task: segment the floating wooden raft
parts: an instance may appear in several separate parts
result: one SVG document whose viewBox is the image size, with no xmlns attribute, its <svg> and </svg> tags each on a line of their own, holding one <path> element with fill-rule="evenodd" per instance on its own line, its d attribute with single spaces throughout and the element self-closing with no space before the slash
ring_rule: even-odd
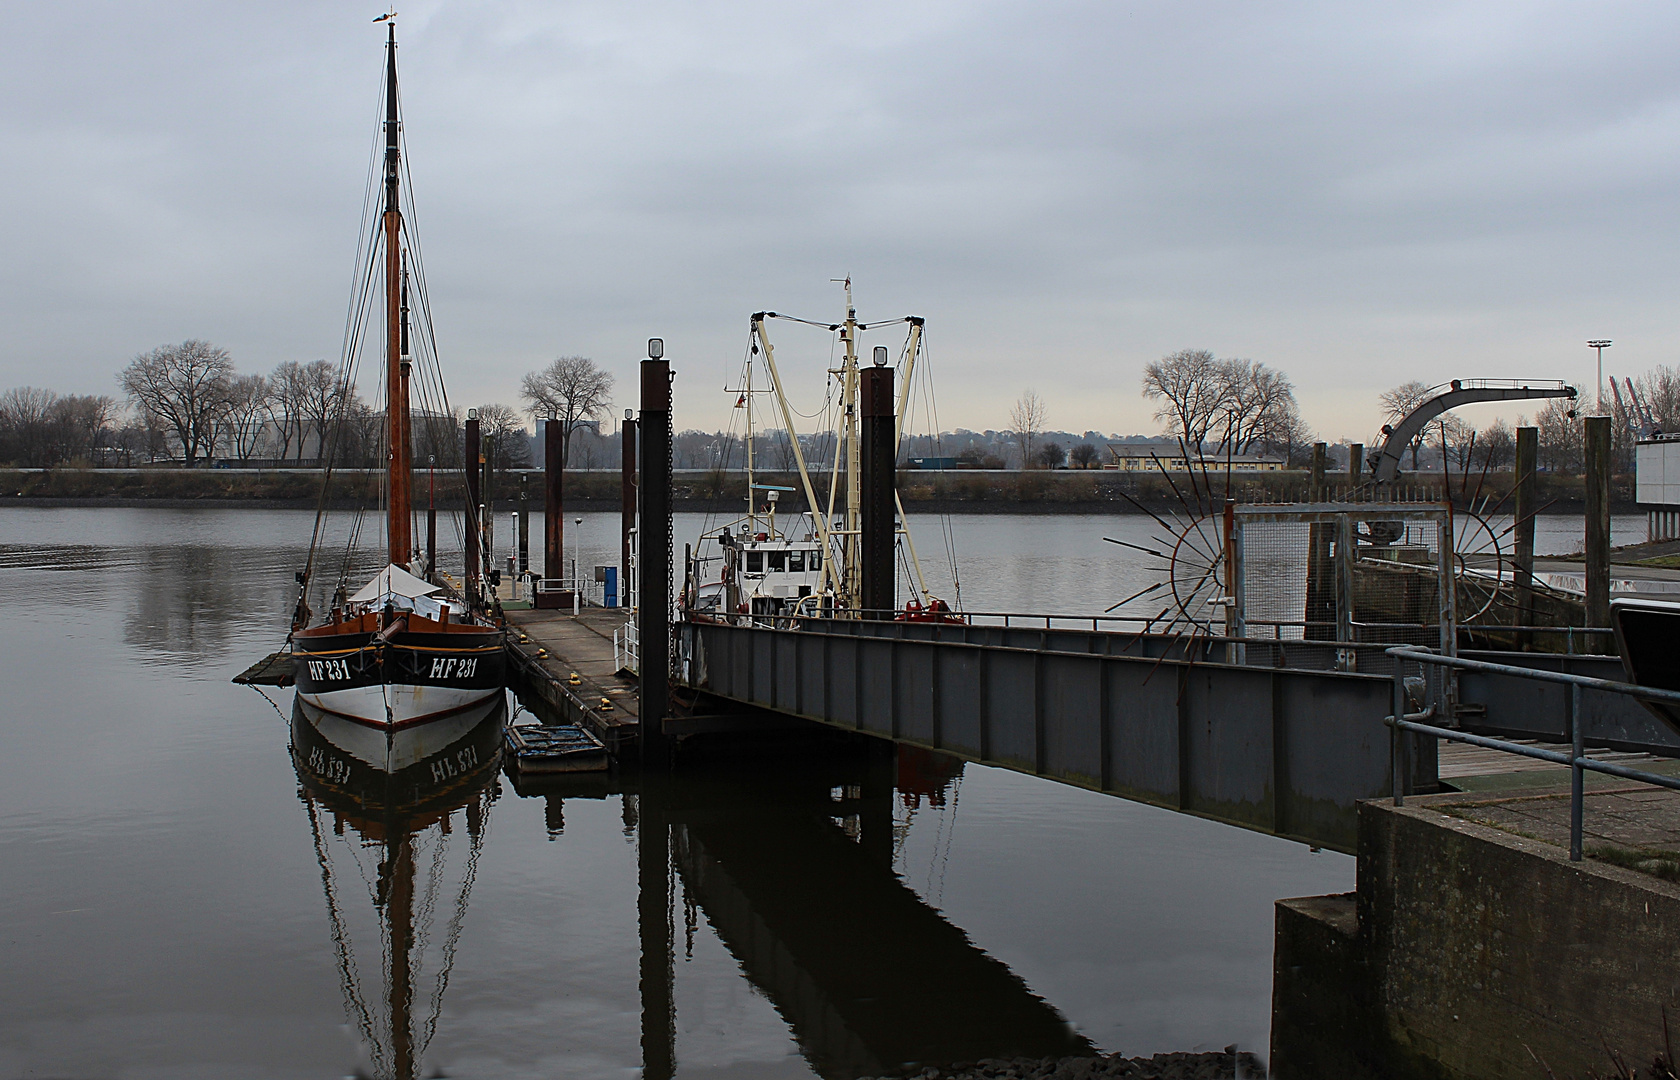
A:
<svg viewBox="0 0 1680 1080">
<path fill-rule="evenodd" d="M 250 685 L 269 685 L 281 687 L 288 687 L 294 685 L 294 656 L 288 652 L 276 652 L 264 658 L 233 678 L 232 683 Z"/>
<path fill-rule="evenodd" d="M 604 744 L 588 731 L 574 724 L 551 725 L 526 725 L 507 728 L 506 739 L 510 762 L 519 771 L 526 774 L 598 771 L 608 769 L 609 757 Z"/>
</svg>

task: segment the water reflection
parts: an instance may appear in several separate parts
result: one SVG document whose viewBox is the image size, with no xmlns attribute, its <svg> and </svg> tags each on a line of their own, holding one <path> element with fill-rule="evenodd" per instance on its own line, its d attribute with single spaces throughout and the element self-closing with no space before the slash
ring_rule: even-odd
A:
<svg viewBox="0 0 1680 1080">
<path fill-rule="evenodd" d="M 359 1037 L 364 1072 L 374 1077 L 413 1080 L 437 1028 L 494 802 L 501 792 L 496 778 L 506 706 L 500 698 L 484 708 L 461 737 L 420 763 L 395 773 L 385 773 L 321 734 L 335 730 L 310 705 L 294 701 L 291 754 L 300 784 L 298 795 L 308 815 L 323 888 L 347 1019 Z"/>
<path fill-rule="evenodd" d="M 701 917 L 738 964 L 740 973 L 775 1008 L 814 1074 L 838 1080 L 993 1058 L 1089 1055 L 1096 1050 L 1059 1012 L 907 885 L 895 868 L 906 823 L 894 815 L 923 805 L 955 813 L 953 794 L 963 765 L 940 755 L 825 735 L 784 754 L 739 759 L 727 753 L 687 761 L 673 774 L 574 774 L 513 781 L 516 794 L 543 801 L 541 826 L 550 842 L 566 842 L 566 802 L 622 798 L 625 835 L 636 843 L 638 941 L 623 946 L 638 949 L 643 1077 L 668 1080 L 678 1072 L 677 961 L 691 956 Z M 423 1075 L 423 1058 L 437 1031 L 492 806 L 501 793 L 499 746 L 507 709 L 498 701 L 462 738 L 415 766 L 388 774 L 330 736 L 337 729 L 300 701 L 292 709 L 292 756 L 320 870 L 346 1015 L 360 1043 L 366 1075 L 405 1080 Z"/>
<path fill-rule="evenodd" d="M 961 762 L 916 751 L 883 754 L 878 744 L 825 741 L 819 752 L 800 755 L 796 766 L 774 760 L 706 762 L 669 776 L 643 775 L 620 783 L 599 776 L 556 777 L 515 787 L 521 795 L 545 799 L 545 820 L 551 840 L 563 836 L 565 800 L 625 794 L 626 826 L 637 831 L 642 1074 L 652 1080 L 674 1076 L 678 1063 L 675 985 L 677 952 L 691 955 L 700 914 L 736 960 L 744 977 L 774 1005 L 815 1074 L 837 1080 L 991 1057 L 1093 1054 L 1092 1045 L 1005 965 L 982 951 L 895 874 L 895 800 L 943 805 Z M 684 941 L 676 940 L 679 898 Z"/>
</svg>

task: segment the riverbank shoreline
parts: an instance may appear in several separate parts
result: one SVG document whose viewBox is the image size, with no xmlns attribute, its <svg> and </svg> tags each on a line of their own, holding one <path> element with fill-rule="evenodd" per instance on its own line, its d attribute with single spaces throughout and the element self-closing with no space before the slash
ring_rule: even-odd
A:
<svg viewBox="0 0 1680 1080">
<path fill-rule="evenodd" d="M 180 510 L 198 509 L 293 510 L 316 510 L 316 499 L 120 497 L 95 496 L 91 497 L 0 497 L 0 511 L 9 506 L 21 509 L 155 509 Z M 1030 513 L 1071 517 L 1084 516 L 1145 515 L 1147 511 L 1126 503 L 1044 503 L 943 501 L 931 503 L 905 501 L 905 511 L 914 514 L 941 515 L 1002 516 Z M 566 510 L 584 513 L 617 512 L 621 507 L 616 500 L 586 499 L 565 501 Z M 716 500 L 673 500 L 674 513 L 717 513 L 724 507 Z M 1539 516 L 1580 516 L 1581 510 L 1556 506 L 1540 511 Z M 327 508 L 336 511 L 357 510 L 363 505 L 336 499 Z M 1616 504 L 1612 508 L 1617 515 L 1637 512 L 1637 506 Z M 440 512 L 449 512 L 458 508 L 447 504 L 439 507 Z M 497 510 L 510 510 L 510 504 L 502 504 Z M 1167 507 L 1149 507 L 1157 512 Z M 541 511 L 540 501 L 532 510 Z"/>
<path fill-rule="evenodd" d="M 898 473 L 899 494 L 906 512 L 929 514 L 1010 514 L 1105 515 L 1192 510 L 1206 513 L 1229 497 L 1243 503 L 1342 501 L 1351 495 L 1345 476 L 1331 478 L 1323 489 L 1311 490 L 1305 471 L 1224 476 L 1091 470 L 977 471 L 928 472 L 908 470 Z M 66 469 L 0 469 L 0 506 L 139 508 L 245 507 L 255 509 L 313 509 L 321 504 L 322 472 L 311 469 Z M 724 512 L 744 505 L 747 484 L 743 473 L 681 469 L 673 474 L 673 504 L 677 512 Z M 622 505 L 622 477 L 617 469 L 569 470 L 563 478 L 563 502 L 569 511 L 614 511 Z M 1510 514 L 1512 474 L 1496 473 L 1485 476 L 1451 477 L 1445 487 L 1455 507 Z M 383 474 L 361 469 L 334 472 L 325 504 L 337 510 L 379 506 Z M 538 470 L 497 473 L 490 494 L 498 510 L 543 509 L 544 477 Z M 1584 485 L 1580 476 L 1543 475 L 1535 479 L 1541 514 L 1582 514 L 1585 508 Z M 783 489 L 782 514 L 798 514 L 806 507 L 798 474 L 761 472 L 754 481 Z M 1440 501 L 1443 487 L 1441 474 L 1414 474 L 1398 481 L 1396 491 L 1410 501 Z M 437 476 L 436 497 L 439 508 L 458 507 L 464 495 L 459 476 Z M 1637 513 L 1631 477 L 1614 478 L 1612 512 Z"/>
</svg>

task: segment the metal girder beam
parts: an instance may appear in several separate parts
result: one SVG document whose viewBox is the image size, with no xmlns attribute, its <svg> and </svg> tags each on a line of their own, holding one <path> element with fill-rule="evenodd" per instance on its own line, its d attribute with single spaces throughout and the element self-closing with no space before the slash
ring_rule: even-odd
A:
<svg viewBox="0 0 1680 1080">
<path fill-rule="evenodd" d="M 1381 719 L 1387 714 L 1392 680 L 1380 676 L 1195 662 L 1137 646 L 1138 636 L 838 621 L 819 629 L 787 630 L 719 624 L 682 624 L 679 628 L 680 667 L 689 685 L 720 697 L 1346 852 L 1355 848 L 1357 800 L 1389 795 L 1391 739 Z M 1410 749 L 1410 791 L 1432 790 L 1435 780 L 1434 741 L 1421 739 Z"/>
</svg>

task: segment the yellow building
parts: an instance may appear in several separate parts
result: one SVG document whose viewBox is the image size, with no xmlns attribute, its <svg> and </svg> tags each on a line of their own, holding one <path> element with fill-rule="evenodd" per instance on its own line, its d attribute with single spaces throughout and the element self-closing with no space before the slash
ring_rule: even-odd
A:
<svg viewBox="0 0 1680 1080">
<path fill-rule="evenodd" d="M 1241 454 L 1228 457 L 1199 455 L 1187 459 L 1179 443 L 1107 443 L 1112 460 L 1104 468 L 1128 472 L 1165 470 L 1171 472 L 1201 471 L 1222 472 L 1228 468 L 1232 473 L 1274 472 L 1283 470 L 1286 464 L 1283 458 L 1264 454 Z"/>
</svg>

